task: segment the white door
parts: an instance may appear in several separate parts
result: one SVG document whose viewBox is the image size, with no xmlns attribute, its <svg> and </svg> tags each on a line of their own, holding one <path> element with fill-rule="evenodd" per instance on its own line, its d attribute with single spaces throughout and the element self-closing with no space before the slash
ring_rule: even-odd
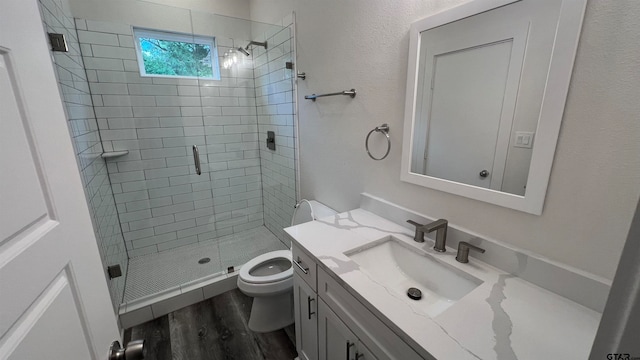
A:
<svg viewBox="0 0 640 360">
<path fill-rule="evenodd" d="M 505 166 L 520 75 L 525 53 L 528 22 L 515 17 L 481 27 L 481 32 L 473 19 L 465 19 L 421 33 L 422 50 L 423 79 L 421 79 L 423 99 L 418 115 L 424 120 L 426 136 L 416 143 L 418 154 L 424 154 L 424 163 L 417 162 L 419 172 L 435 177 L 476 186 L 500 190 Z"/>
<path fill-rule="evenodd" d="M 86 204 L 62 105 L 36 0 L 2 0 L 0 7 L 0 319 L 0 359 L 32 360 L 39 359 L 106 359 L 110 342 L 120 338 Z"/>
</svg>

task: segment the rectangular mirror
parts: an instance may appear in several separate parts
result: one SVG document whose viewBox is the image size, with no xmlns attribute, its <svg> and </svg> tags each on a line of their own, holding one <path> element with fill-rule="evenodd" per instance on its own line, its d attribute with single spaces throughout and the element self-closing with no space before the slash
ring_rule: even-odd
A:
<svg viewBox="0 0 640 360">
<path fill-rule="evenodd" d="M 408 182 L 535 214 L 541 214 L 577 46 L 586 0 L 476 0 L 418 21 L 411 26 L 401 179 Z"/>
</svg>

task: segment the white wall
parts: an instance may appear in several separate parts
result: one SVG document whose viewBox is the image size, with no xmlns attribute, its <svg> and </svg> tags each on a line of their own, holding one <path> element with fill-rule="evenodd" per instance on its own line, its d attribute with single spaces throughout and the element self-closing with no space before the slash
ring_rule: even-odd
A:
<svg viewBox="0 0 640 360">
<path fill-rule="evenodd" d="M 202 12 L 211 13 L 245 19 L 249 19 L 250 13 L 250 5 L 248 0 L 145 0 L 146 2 L 150 2 L 165 5 L 190 9 L 195 11 Z"/>
<path fill-rule="evenodd" d="M 294 0 L 249 0 L 250 4 L 250 20 L 257 21 L 268 23 L 277 23 L 294 10 Z"/>
<path fill-rule="evenodd" d="M 302 197 L 315 198 L 338 210 L 344 211 L 359 206 L 359 193 L 365 191 L 430 216 L 447 218 L 451 223 L 609 279 L 613 277 L 640 192 L 640 103 L 637 98 L 640 93 L 640 47 L 636 38 L 640 28 L 640 2 L 633 0 L 598 0 L 589 2 L 543 214 L 536 216 L 404 183 L 399 180 L 409 26 L 411 22 L 464 1 L 436 0 L 425 1 L 363 0 L 346 1 L 281 0 L 275 1 L 251 0 L 251 17 L 257 21 L 277 21 L 292 10 L 296 11 L 297 25 L 298 69 L 307 73 L 307 81 L 299 81 L 299 102 L 301 186 Z M 367 131 L 385 122 L 390 124 L 393 149 L 386 160 L 377 163 L 367 157 L 363 144 Z M 343 90 L 354 87 L 359 91 L 356 98 L 341 97 L 322 99 L 314 103 L 303 99 L 304 94 Z"/>
<path fill-rule="evenodd" d="M 74 17 L 78 18 L 108 22 L 131 24 L 135 26 L 179 32 L 247 40 L 251 39 L 251 20 L 241 20 L 249 17 L 248 0 L 226 0 L 222 1 L 198 0 L 185 1 L 169 0 L 155 0 L 151 1 L 131 0 L 68 0 Z"/>
<path fill-rule="evenodd" d="M 142 1 L 138 0 L 68 0 L 76 17 L 88 18 L 99 11 L 109 17 L 110 9 L 126 8 L 130 11 L 121 12 L 120 16 L 129 16 L 129 14 L 135 14 L 136 8 L 145 6 L 151 7 L 155 4 L 191 10 L 199 12 L 213 13 L 221 15 L 247 19 L 250 17 L 249 6 L 249 0 L 146 0 Z M 111 18 L 109 19 L 95 19 L 93 20 L 113 21 L 118 20 Z M 120 20 L 127 22 L 125 18 Z"/>
</svg>

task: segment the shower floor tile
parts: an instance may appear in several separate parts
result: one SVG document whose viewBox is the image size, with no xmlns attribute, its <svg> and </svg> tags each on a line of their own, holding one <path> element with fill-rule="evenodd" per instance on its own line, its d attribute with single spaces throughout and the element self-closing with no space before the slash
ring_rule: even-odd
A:
<svg viewBox="0 0 640 360">
<path fill-rule="evenodd" d="M 147 255 L 130 259 L 128 269 L 123 303 L 128 303 L 137 299 L 175 288 L 192 281 L 215 274 L 224 274 L 229 266 L 235 266 L 237 271 L 239 267 L 256 256 L 271 251 L 288 249 L 285 245 L 265 227 L 257 228 L 222 237 L 217 239 L 201 243 L 184 246 L 160 253 Z M 210 258 L 209 262 L 202 264 L 197 263 L 201 258 Z"/>
</svg>

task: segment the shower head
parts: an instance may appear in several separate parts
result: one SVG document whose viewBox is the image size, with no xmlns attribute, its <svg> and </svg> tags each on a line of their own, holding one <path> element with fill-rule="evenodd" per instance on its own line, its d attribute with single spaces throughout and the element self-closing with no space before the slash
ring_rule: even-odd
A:
<svg viewBox="0 0 640 360">
<path fill-rule="evenodd" d="M 237 50 L 246 56 L 250 56 L 251 54 L 245 49 L 241 47 L 238 47 Z"/>
</svg>

